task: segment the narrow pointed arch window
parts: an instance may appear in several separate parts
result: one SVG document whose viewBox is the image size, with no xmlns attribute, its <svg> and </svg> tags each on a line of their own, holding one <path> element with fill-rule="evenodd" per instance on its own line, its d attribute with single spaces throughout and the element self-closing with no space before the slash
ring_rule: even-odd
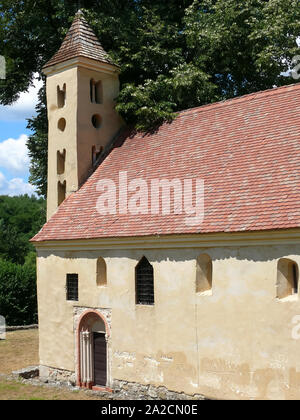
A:
<svg viewBox="0 0 300 420">
<path fill-rule="evenodd" d="M 144 256 L 140 261 L 136 267 L 136 304 L 145 305 L 154 305 L 154 273 L 153 268 L 149 261 Z"/>
</svg>

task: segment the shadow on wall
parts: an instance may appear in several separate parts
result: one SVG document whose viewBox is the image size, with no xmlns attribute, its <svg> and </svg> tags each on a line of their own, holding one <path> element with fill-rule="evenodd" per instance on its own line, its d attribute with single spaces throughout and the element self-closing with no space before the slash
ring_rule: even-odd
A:
<svg viewBox="0 0 300 420">
<path fill-rule="evenodd" d="M 46 258 L 52 255 L 60 258 L 69 259 L 75 259 L 79 258 L 88 259 L 94 259 L 98 256 L 114 258 L 131 258 L 138 261 L 144 256 L 151 255 L 150 260 L 158 263 L 166 261 L 183 262 L 196 259 L 200 254 L 206 254 L 210 256 L 213 261 L 221 261 L 234 259 L 242 261 L 255 262 L 268 262 L 278 260 L 289 255 L 300 256 L 299 245 L 295 244 L 291 245 L 268 245 L 236 246 L 228 247 L 215 245 L 216 246 L 193 248 L 160 249 L 146 248 L 137 250 L 133 249 L 118 250 L 114 249 L 109 250 L 107 249 L 92 250 L 68 251 L 53 250 L 49 251 L 39 250 L 37 255 L 42 258 Z"/>
</svg>

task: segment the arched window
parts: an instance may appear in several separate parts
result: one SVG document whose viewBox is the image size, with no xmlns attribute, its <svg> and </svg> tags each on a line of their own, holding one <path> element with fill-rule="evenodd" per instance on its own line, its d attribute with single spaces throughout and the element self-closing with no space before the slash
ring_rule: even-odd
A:
<svg viewBox="0 0 300 420">
<path fill-rule="evenodd" d="M 90 99 L 92 103 L 93 103 L 95 99 L 94 94 L 95 81 L 92 78 L 90 81 Z"/>
<path fill-rule="evenodd" d="M 297 263 L 289 259 L 283 258 L 278 261 L 277 270 L 277 298 L 282 299 L 289 296 L 294 295 L 298 295 L 298 282 L 299 272 Z"/>
<path fill-rule="evenodd" d="M 97 161 L 101 154 L 103 150 L 103 147 L 101 146 L 96 147 L 95 145 L 93 146 L 92 147 L 92 163 L 93 165 L 96 164 Z"/>
<path fill-rule="evenodd" d="M 207 292 L 212 290 L 212 261 L 209 255 L 205 254 L 201 254 L 197 259 L 196 274 L 196 293 L 202 293 Z"/>
<path fill-rule="evenodd" d="M 65 180 L 62 184 L 59 180 L 58 185 L 58 206 L 65 200 L 66 196 L 66 182 Z"/>
<path fill-rule="evenodd" d="M 95 84 L 95 103 L 100 104 L 103 102 L 103 98 L 102 83 L 103 82 L 99 81 Z"/>
<path fill-rule="evenodd" d="M 60 175 L 64 173 L 65 171 L 65 165 L 66 151 L 64 148 L 63 153 L 60 153 L 60 151 L 57 151 L 57 174 Z"/>
<path fill-rule="evenodd" d="M 92 78 L 90 81 L 90 99 L 92 103 L 101 104 L 102 104 L 103 100 L 103 92 L 102 83 L 101 81 L 95 82 L 94 78 L 93 80 Z"/>
<path fill-rule="evenodd" d="M 65 106 L 66 96 L 66 84 L 64 84 L 63 87 L 63 89 L 60 89 L 60 86 L 57 86 L 57 104 L 58 108 L 63 108 Z"/>
<path fill-rule="evenodd" d="M 99 257 L 97 261 L 97 274 L 96 279 L 97 277 L 97 286 L 101 287 L 102 286 L 106 286 L 107 284 L 107 272 L 105 260 L 101 257 Z"/>
<path fill-rule="evenodd" d="M 143 257 L 136 267 L 136 304 L 147 305 L 154 305 L 154 282 L 153 267 L 149 262 L 146 257 Z"/>
</svg>

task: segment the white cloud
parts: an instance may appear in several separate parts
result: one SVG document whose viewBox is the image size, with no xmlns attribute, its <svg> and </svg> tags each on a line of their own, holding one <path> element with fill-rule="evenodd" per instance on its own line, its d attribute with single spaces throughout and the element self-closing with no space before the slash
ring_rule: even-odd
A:
<svg viewBox="0 0 300 420">
<path fill-rule="evenodd" d="M 38 101 L 38 91 L 42 86 L 43 82 L 36 79 L 35 78 L 34 85 L 29 88 L 27 92 L 21 93 L 19 99 L 13 105 L 7 106 L 0 105 L 0 121 L 23 121 L 27 118 L 30 118 L 36 114 L 35 107 Z"/>
<path fill-rule="evenodd" d="M 13 173 L 25 173 L 28 171 L 30 159 L 29 159 L 27 146 L 26 143 L 28 139 L 28 135 L 23 134 L 17 139 L 10 138 L 0 143 L 0 167 L 4 168 Z"/>
<path fill-rule="evenodd" d="M 15 196 L 25 194 L 31 195 L 35 194 L 35 190 L 33 186 L 31 184 L 24 182 L 24 180 L 20 178 L 16 178 L 9 180 L 6 179 L 4 175 L 0 172 L 0 195 L 4 195 Z"/>
<path fill-rule="evenodd" d="M 2 187 L 3 189 L 6 184 L 6 180 L 4 175 L 0 172 L 0 191 L 1 191 Z"/>
</svg>

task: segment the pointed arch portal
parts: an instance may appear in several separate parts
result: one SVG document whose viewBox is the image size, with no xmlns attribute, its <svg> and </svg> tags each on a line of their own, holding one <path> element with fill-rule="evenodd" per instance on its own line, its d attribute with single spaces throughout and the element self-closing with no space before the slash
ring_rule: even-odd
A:
<svg viewBox="0 0 300 420">
<path fill-rule="evenodd" d="M 81 315 L 78 325 L 77 334 L 78 348 L 78 376 L 77 380 L 78 386 L 91 389 L 94 388 L 106 388 L 108 380 L 108 346 L 109 328 L 105 318 L 97 310 L 88 310 Z"/>
</svg>

